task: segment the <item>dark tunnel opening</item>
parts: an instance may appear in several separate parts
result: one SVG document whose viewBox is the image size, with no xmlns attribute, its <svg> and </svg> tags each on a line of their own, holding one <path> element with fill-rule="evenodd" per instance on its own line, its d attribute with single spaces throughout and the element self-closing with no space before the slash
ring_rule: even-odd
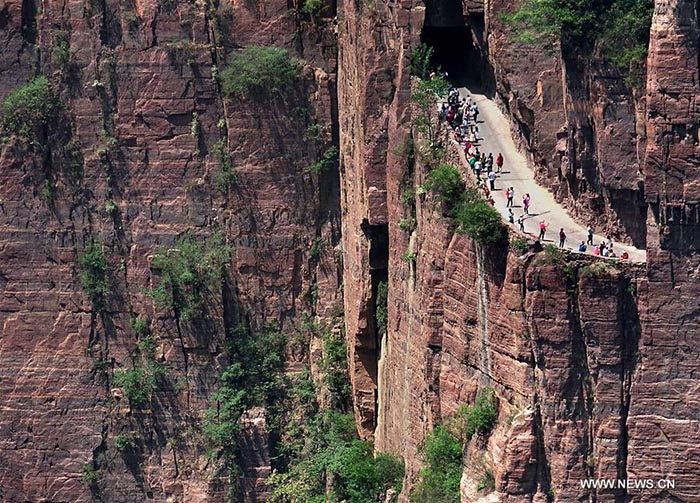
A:
<svg viewBox="0 0 700 503">
<path fill-rule="evenodd" d="M 431 63 L 434 69 L 448 74 L 448 82 L 457 87 L 465 86 L 486 91 L 492 87 L 492 72 L 484 54 L 485 50 L 485 44 L 483 40 L 484 28 L 484 21 L 483 14 L 475 14 L 464 17 L 462 0 L 426 0 L 426 15 L 423 29 L 421 35 L 421 42 L 433 48 Z"/>
</svg>

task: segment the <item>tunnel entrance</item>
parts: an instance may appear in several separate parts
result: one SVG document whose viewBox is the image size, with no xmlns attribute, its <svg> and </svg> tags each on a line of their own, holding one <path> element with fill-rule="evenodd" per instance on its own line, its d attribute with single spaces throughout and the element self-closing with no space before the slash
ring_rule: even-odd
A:
<svg viewBox="0 0 700 503">
<path fill-rule="evenodd" d="M 492 72 L 485 57 L 486 47 L 483 40 L 484 28 L 484 19 L 483 14 L 474 14 L 464 17 L 462 0 L 426 0 L 426 15 L 420 41 L 434 49 L 431 61 L 433 69 L 448 73 L 448 80 L 453 86 L 460 87 L 467 86 L 473 89 L 489 90 L 492 79 Z"/>
</svg>

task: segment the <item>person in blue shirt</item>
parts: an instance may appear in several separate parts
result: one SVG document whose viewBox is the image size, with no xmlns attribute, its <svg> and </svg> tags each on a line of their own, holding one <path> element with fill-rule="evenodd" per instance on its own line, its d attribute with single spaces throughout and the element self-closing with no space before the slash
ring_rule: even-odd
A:
<svg viewBox="0 0 700 503">
<path fill-rule="evenodd" d="M 578 251 L 584 253 L 582 252 L 586 252 L 587 248 L 587 247 L 584 241 L 581 241 L 580 245 L 578 247 Z"/>
</svg>

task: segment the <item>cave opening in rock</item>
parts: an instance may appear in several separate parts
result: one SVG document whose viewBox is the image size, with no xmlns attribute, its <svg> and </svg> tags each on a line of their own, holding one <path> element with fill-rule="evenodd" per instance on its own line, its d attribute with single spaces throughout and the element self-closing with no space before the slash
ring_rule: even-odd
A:
<svg viewBox="0 0 700 503">
<path fill-rule="evenodd" d="M 463 5 L 461 0 L 426 0 L 426 15 L 424 24 L 421 34 L 421 42 L 433 48 L 433 55 L 431 61 L 433 68 L 442 72 L 447 72 L 450 83 L 455 86 L 485 89 L 490 88 L 491 80 L 491 70 L 484 56 L 485 46 L 483 41 L 484 25 L 483 13 L 465 15 L 463 11 Z"/>
</svg>

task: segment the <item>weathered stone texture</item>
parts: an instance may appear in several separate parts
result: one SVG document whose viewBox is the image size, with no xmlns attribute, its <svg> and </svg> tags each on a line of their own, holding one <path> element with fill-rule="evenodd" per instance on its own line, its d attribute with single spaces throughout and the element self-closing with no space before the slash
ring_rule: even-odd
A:
<svg viewBox="0 0 700 503">
<path fill-rule="evenodd" d="M 206 455 L 200 423 L 226 358 L 223 352 L 225 332 L 243 319 L 256 330 L 271 322 L 290 328 L 304 311 L 313 311 L 312 285 L 318 283 L 320 314 L 329 312 L 341 297 L 335 245 L 339 235 L 337 178 L 309 174 L 304 169 L 318 158 L 323 148 L 307 140 L 304 132 L 313 122 L 323 125 L 324 143 L 330 143 L 335 110 L 333 41 L 327 30 L 297 18 L 285 2 L 221 2 L 218 11 L 212 2 L 135 1 L 53 2 L 35 2 L 0 1 L 0 32 L 4 41 L 0 59 L 0 100 L 40 69 L 60 89 L 63 108 L 59 120 L 48 128 L 51 165 L 37 149 L 32 155 L 15 139 L 5 144 L 0 155 L 0 284 L 0 361 L 0 499 L 4 501 L 158 501 L 225 501 L 228 488 Z M 234 250 L 225 290 L 211 293 L 209 320 L 177 323 L 170 313 L 158 310 L 144 293 L 158 278 L 149 266 L 151 255 L 188 230 L 201 237 L 220 231 Z M 212 71 L 225 67 L 228 49 L 251 44 L 280 45 L 309 61 L 287 99 L 223 101 Z M 150 319 L 159 358 L 169 372 L 146 411 L 130 411 L 119 389 L 113 390 L 113 370 L 129 367 L 136 342 L 131 315 Z M 78 258 L 92 236 L 102 242 L 110 264 L 111 289 L 104 315 L 94 315 L 81 287 Z M 221 166 L 213 147 L 220 139 L 230 153 L 239 179 L 227 192 L 216 182 Z M 72 68 L 60 68 L 51 47 L 59 34 L 69 41 Z M 269 464 L 264 452 L 257 452 L 261 466 L 247 465 L 246 481 L 255 489 Z M 136 452 L 121 453 L 113 446 L 116 435 L 135 434 Z M 83 479 L 84 466 L 97 470 L 98 481 L 90 487 Z M 195 112 L 201 122 L 201 138 L 191 134 Z M 311 249 L 318 236 L 321 250 L 312 258 Z M 107 210 L 107 201 L 112 201 L 119 211 Z"/>
</svg>

